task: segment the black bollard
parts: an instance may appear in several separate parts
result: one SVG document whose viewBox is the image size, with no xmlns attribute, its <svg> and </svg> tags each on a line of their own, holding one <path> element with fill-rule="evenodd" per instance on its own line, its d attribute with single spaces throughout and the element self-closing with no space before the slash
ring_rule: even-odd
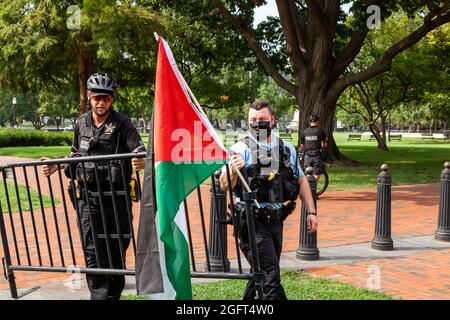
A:
<svg viewBox="0 0 450 320">
<path fill-rule="evenodd" d="M 443 241 L 450 241 L 450 162 L 445 162 L 444 169 L 441 174 L 440 202 L 439 207 L 438 225 L 437 229 L 435 233 L 435 239 Z"/>
<path fill-rule="evenodd" d="M 381 167 L 382 172 L 378 175 L 377 196 L 376 218 L 375 225 L 375 235 L 372 241 L 371 247 L 376 250 L 387 251 L 393 250 L 393 241 L 391 237 L 391 177 L 388 171 L 389 168 L 387 164 L 383 164 Z"/>
<path fill-rule="evenodd" d="M 217 170 L 214 174 L 215 178 L 214 180 L 215 188 L 211 188 L 210 222 L 209 243 L 209 255 L 211 270 L 211 272 L 230 272 L 230 262 L 227 256 L 227 224 L 225 223 L 226 217 L 226 194 L 220 187 L 219 176 L 220 178 L 221 170 Z"/>
<path fill-rule="evenodd" d="M 302 201 L 301 209 L 300 230 L 300 238 L 299 245 L 296 251 L 296 258 L 301 260 L 310 261 L 318 260 L 320 256 L 319 251 L 317 247 L 317 232 L 311 233 L 308 232 L 307 217 L 308 213 L 305 205 Z M 311 167 L 307 167 L 305 171 L 306 173 L 313 197 L 315 206 L 317 209 L 317 183 L 313 175 L 312 176 L 314 169 Z"/>
</svg>

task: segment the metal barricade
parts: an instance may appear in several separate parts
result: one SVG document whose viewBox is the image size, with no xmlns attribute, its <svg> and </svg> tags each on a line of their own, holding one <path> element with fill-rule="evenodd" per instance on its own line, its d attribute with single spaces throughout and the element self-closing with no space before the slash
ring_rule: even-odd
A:
<svg viewBox="0 0 450 320">
<path fill-rule="evenodd" d="M 1 192 L 5 192 L 6 204 L 0 203 L 0 234 L 2 243 L 4 276 L 8 280 L 12 298 L 19 298 L 14 271 L 29 271 L 71 273 L 74 269 L 78 273 L 104 275 L 135 275 L 133 260 L 127 262 L 127 252 L 129 257 L 136 257 L 136 242 L 133 221 L 132 205 L 126 171 L 132 158 L 144 158 L 146 153 L 132 153 L 102 156 L 82 157 L 20 162 L 0 165 L 3 186 Z M 189 213 L 189 206 L 185 203 L 191 263 L 191 277 L 204 278 L 253 279 L 258 283 L 262 282 L 258 259 L 253 260 L 249 271 L 243 272 L 237 234 L 235 231 L 230 243 L 234 245 L 236 254 L 236 266 L 227 272 L 211 272 L 211 267 L 207 239 L 207 225 L 205 221 L 201 188 L 197 187 L 197 196 L 199 217 Z M 200 229 L 201 252 L 194 246 L 192 235 L 192 225 Z M 41 174 L 40 167 L 44 165 L 57 165 L 57 170 L 52 176 L 46 177 Z M 65 165 L 78 166 L 81 176 L 75 176 L 74 170 L 67 170 L 71 178 L 67 178 L 62 171 Z M 93 267 L 88 260 L 87 250 L 95 255 L 97 265 Z M 112 183 L 113 170 L 120 173 L 121 183 Z M 215 197 L 217 190 L 216 177 L 211 175 L 211 187 Z M 198 257 L 205 259 L 205 271 L 199 270 L 197 261 Z M 135 176 L 140 194 L 141 190 L 140 174 L 136 171 Z M 95 176 L 94 182 L 87 181 L 88 168 Z M 249 235 L 254 241 L 255 237 L 254 226 L 250 224 Z M 232 191 L 228 192 L 230 207 L 233 211 Z M 86 248 L 86 240 L 89 236 L 92 241 L 92 248 Z M 235 219 L 231 219 L 234 232 L 237 227 Z M 102 181 L 101 174 L 105 174 L 111 178 Z M 91 227 L 88 231 L 82 225 L 88 222 Z M 227 246 L 222 242 L 219 247 L 226 250 Z M 67 201 L 71 199 L 77 199 L 72 205 Z M 216 219 L 216 224 L 227 223 Z M 227 258 L 226 252 L 222 252 L 221 257 Z M 230 175 L 227 168 L 227 177 L 230 184 Z M 214 229 L 223 232 L 223 228 L 219 227 Z M 220 234 L 218 239 L 227 238 Z M 92 205 L 92 199 L 98 200 Z M 258 252 L 251 253 L 256 257 Z M 127 251 L 127 246 L 133 248 Z"/>
</svg>

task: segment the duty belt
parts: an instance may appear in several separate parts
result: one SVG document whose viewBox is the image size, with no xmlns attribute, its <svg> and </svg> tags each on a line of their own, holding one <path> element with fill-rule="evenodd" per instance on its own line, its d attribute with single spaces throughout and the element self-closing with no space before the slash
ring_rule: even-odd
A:
<svg viewBox="0 0 450 320">
<path fill-rule="evenodd" d="M 258 208 L 254 207 L 253 209 L 255 218 L 259 220 L 260 222 L 264 223 L 268 223 L 274 221 L 278 221 L 282 222 L 295 210 L 296 204 L 293 200 L 286 205 L 283 204 L 281 208 L 274 209 L 267 206 L 263 208 Z"/>
</svg>

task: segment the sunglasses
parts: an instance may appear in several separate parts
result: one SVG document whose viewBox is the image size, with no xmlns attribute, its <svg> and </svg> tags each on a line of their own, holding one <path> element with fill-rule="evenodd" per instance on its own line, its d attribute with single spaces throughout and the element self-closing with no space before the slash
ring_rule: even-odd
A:
<svg viewBox="0 0 450 320">
<path fill-rule="evenodd" d="M 112 97 L 107 95 L 99 95 L 97 96 L 92 96 L 92 98 L 95 102 L 99 102 L 103 100 L 106 103 L 110 103 L 112 101 Z"/>
</svg>

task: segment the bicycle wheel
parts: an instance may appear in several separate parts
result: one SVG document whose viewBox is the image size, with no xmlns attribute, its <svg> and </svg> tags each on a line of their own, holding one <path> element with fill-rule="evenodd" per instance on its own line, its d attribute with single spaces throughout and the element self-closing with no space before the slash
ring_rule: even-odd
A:
<svg viewBox="0 0 450 320">
<path fill-rule="evenodd" d="M 319 196 L 323 194 L 326 190 L 328 186 L 329 182 L 329 178 L 328 174 L 326 170 L 324 170 L 324 171 L 321 176 L 321 177 L 317 183 L 317 196 Z"/>
</svg>

